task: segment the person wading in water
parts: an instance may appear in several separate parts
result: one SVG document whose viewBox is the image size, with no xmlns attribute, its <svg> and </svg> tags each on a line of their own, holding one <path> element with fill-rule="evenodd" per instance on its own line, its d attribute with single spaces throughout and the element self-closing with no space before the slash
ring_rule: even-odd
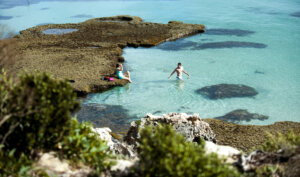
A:
<svg viewBox="0 0 300 177">
<path fill-rule="evenodd" d="M 188 76 L 190 76 L 184 69 L 181 63 L 179 61 L 178 65 L 170 75 L 168 78 L 169 79 L 170 79 L 172 75 L 176 72 L 177 73 L 177 77 L 176 78 L 180 80 L 182 80 L 182 73 L 184 73 Z"/>
</svg>

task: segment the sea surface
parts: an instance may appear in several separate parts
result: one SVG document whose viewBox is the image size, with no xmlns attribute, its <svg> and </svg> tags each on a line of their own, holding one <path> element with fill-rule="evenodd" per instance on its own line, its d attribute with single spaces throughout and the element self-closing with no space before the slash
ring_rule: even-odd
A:
<svg viewBox="0 0 300 177">
<path fill-rule="evenodd" d="M 5 36 L 10 32 L 17 33 L 22 30 L 38 25 L 81 22 L 91 18 L 126 14 L 140 17 L 149 22 L 164 23 L 175 20 L 187 23 L 202 24 L 206 26 L 207 32 L 171 42 L 167 42 L 155 47 L 147 48 L 125 48 L 123 55 L 125 59 L 125 69 L 131 72 L 134 83 L 112 89 L 103 93 L 89 94 L 82 102 L 82 106 L 85 111 L 78 114 L 79 119 L 96 121 L 100 119 L 110 121 L 111 115 L 116 120 L 123 118 L 121 122 L 115 121 L 116 124 L 127 124 L 131 121 L 142 117 L 149 113 L 159 115 L 170 112 L 198 113 L 202 118 L 211 118 L 220 116 L 237 109 L 245 109 L 252 113 L 256 113 L 269 116 L 266 120 L 241 121 L 240 124 L 251 124 L 262 125 L 269 124 L 279 121 L 300 121 L 300 0 L 250 0 L 246 1 L 236 0 L 226 1 L 220 0 L 84 0 L 0 0 L 0 23 Z M 212 100 L 194 91 L 203 87 L 222 83 L 231 84 L 242 84 L 255 88 L 259 94 L 254 97 L 231 98 Z M 175 80 L 175 75 L 168 81 L 168 77 L 179 61 L 182 63 L 186 71 L 192 76 L 188 77 L 184 76 L 182 81 Z M 101 122 L 96 126 L 102 126 Z"/>
</svg>

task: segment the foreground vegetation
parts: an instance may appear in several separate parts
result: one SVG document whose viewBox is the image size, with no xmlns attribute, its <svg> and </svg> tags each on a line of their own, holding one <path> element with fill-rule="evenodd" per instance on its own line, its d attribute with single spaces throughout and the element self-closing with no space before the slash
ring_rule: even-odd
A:
<svg viewBox="0 0 300 177">
<path fill-rule="evenodd" d="M 225 160 L 218 158 L 217 154 L 206 154 L 204 147 L 205 141 L 201 139 L 199 143 L 187 142 L 183 136 L 175 132 L 172 126 L 161 126 L 161 125 L 154 128 L 150 127 L 144 128 L 141 132 L 141 136 L 138 155 L 140 160 L 138 168 L 134 170 L 138 175 L 136 176 L 148 176 L 146 177 L 154 176 L 163 177 L 167 176 L 202 177 L 212 177 L 217 176 L 221 177 L 232 176 L 239 176 L 239 174 L 235 168 L 225 163 Z"/>
<path fill-rule="evenodd" d="M 14 83 L 4 72 L 0 76 L 0 157 L 0 175 L 7 176 L 14 174 L 14 176 L 31 176 L 34 172 L 31 168 L 32 163 L 36 160 L 41 152 L 55 151 L 61 158 L 66 158 L 75 162 L 79 162 L 87 165 L 94 169 L 97 174 L 109 167 L 108 160 L 111 156 L 105 143 L 98 139 L 96 135 L 91 130 L 91 125 L 86 123 L 82 124 L 71 118 L 71 113 L 79 108 L 79 104 L 76 100 L 76 95 L 73 91 L 73 88 L 65 81 L 57 81 L 53 79 L 47 74 L 43 73 L 30 74 L 26 73 L 20 77 L 18 82 Z"/>
</svg>

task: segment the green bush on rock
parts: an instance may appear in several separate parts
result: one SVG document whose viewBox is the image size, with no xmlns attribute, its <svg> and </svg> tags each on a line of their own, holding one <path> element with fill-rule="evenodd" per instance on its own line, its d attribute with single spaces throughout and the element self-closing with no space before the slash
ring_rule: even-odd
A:
<svg viewBox="0 0 300 177">
<path fill-rule="evenodd" d="M 64 157 L 71 160 L 75 163 L 79 163 L 78 162 L 86 164 L 95 169 L 95 173 L 99 174 L 102 170 L 108 169 L 112 161 L 108 159 L 113 157 L 111 154 L 107 145 L 100 139 L 97 136 L 91 129 L 92 125 L 88 123 L 78 123 L 76 119 L 73 119 L 71 123 L 71 130 L 68 136 L 65 137 L 61 144 L 61 149 L 60 154 Z"/>
<path fill-rule="evenodd" d="M 224 163 L 224 160 L 218 158 L 216 154 L 206 154 L 204 148 L 205 142 L 201 140 L 200 144 L 190 142 L 186 142 L 185 138 L 182 135 L 175 133 L 171 126 L 161 126 L 161 125 L 154 128 L 150 127 L 147 127 L 141 130 L 141 138 L 139 144 L 139 167 L 135 169 L 135 173 L 141 176 L 186 176 L 184 177 L 199 176 L 207 177 L 214 176 L 238 176 L 238 172 L 228 165 Z"/>
<path fill-rule="evenodd" d="M 76 95 L 73 91 L 73 88 L 65 81 L 59 81 L 55 80 L 45 73 L 27 74 L 29 73 L 22 74 L 16 83 L 3 72 L 0 76 L 0 176 L 31 176 L 34 174 L 40 176 L 44 172 L 36 171 L 30 166 L 36 159 L 38 153 L 53 151 L 57 153 L 63 158 L 71 159 L 73 162 L 87 165 L 94 169 L 97 174 L 109 167 L 111 163 L 106 159 L 111 157 L 105 143 L 99 139 L 91 129 L 91 125 L 86 123 L 81 124 L 71 118 L 71 113 L 75 111 L 80 105 L 76 100 Z"/>
<path fill-rule="evenodd" d="M 267 152 L 276 152 L 281 149 L 288 150 L 294 149 L 295 146 L 300 146 L 300 134 L 296 135 L 293 131 L 289 131 L 286 135 L 280 134 L 282 133 L 277 133 L 275 136 L 269 133 L 267 139 L 259 148 L 260 149 Z"/>
<path fill-rule="evenodd" d="M 6 146 L 4 148 L 16 150 L 16 155 L 22 152 L 33 155 L 38 149 L 49 150 L 54 149 L 57 145 L 70 130 L 71 112 L 75 111 L 80 106 L 76 100 L 76 95 L 73 91 L 72 87 L 65 81 L 57 81 L 53 79 L 48 75 L 44 73 L 30 74 L 26 73 L 21 76 L 19 81 L 16 85 L 11 83 L 13 82 L 4 75 L 0 79 L 0 110 L 1 108 L 0 117 L 1 121 L 0 134 L 0 142 Z"/>
</svg>

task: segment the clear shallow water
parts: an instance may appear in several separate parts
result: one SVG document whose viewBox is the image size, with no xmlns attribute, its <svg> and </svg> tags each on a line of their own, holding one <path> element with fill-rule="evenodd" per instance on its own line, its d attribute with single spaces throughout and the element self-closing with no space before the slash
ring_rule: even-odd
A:
<svg viewBox="0 0 300 177">
<path fill-rule="evenodd" d="M 120 105 L 125 107 L 133 118 L 141 117 L 148 113 L 186 112 L 191 113 L 199 113 L 201 117 L 212 117 L 221 116 L 235 109 L 248 109 L 249 112 L 262 114 L 270 116 L 269 120 L 262 121 L 254 120 L 246 124 L 268 124 L 278 121 L 300 121 L 300 20 L 299 16 L 300 2 L 296 0 L 276 0 L 271 2 L 266 0 L 251 0 L 246 2 L 235 0 L 228 2 L 217 0 L 180 0 L 176 1 L 77 1 L 73 2 L 67 1 L 44 1 L 28 6 L 18 6 L 7 9 L 0 9 L 0 15 L 4 16 L 0 21 L 16 32 L 36 25 L 48 23 L 67 23 L 80 22 L 93 17 L 112 16 L 122 14 L 128 14 L 142 17 L 146 21 L 164 23 L 175 20 L 206 25 L 208 29 L 213 29 L 214 33 L 197 35 L 173 42 L 168 42 L 156 47 L 135 49 L 131 48 L 124 49 L 125 64 L 132 74 L 132 78 L 136 84 L 129 84 L 124 87 L 116 88 L 101 94 L 90 94 L 82 104 L 95 103 L 110 105 Z M 254 98 L 236 98 L 217 100 L 210 100 L 195 93 L 196 90 L 202 87 L 221 83 L 244 84 L 254 88 L 260 93 Z M 171 80 L 166 79 L 175 67 L 178 61 L 182 62 L 185 69 L 191 76 L 189 80 L 185 76 L 183 81 L 176 81 L 174 75 Z M 244 34 L 241 30 L 247 30 L 252 32 Z M 240 29 L 232 31 L 227 29 Z"/>
</svg>

